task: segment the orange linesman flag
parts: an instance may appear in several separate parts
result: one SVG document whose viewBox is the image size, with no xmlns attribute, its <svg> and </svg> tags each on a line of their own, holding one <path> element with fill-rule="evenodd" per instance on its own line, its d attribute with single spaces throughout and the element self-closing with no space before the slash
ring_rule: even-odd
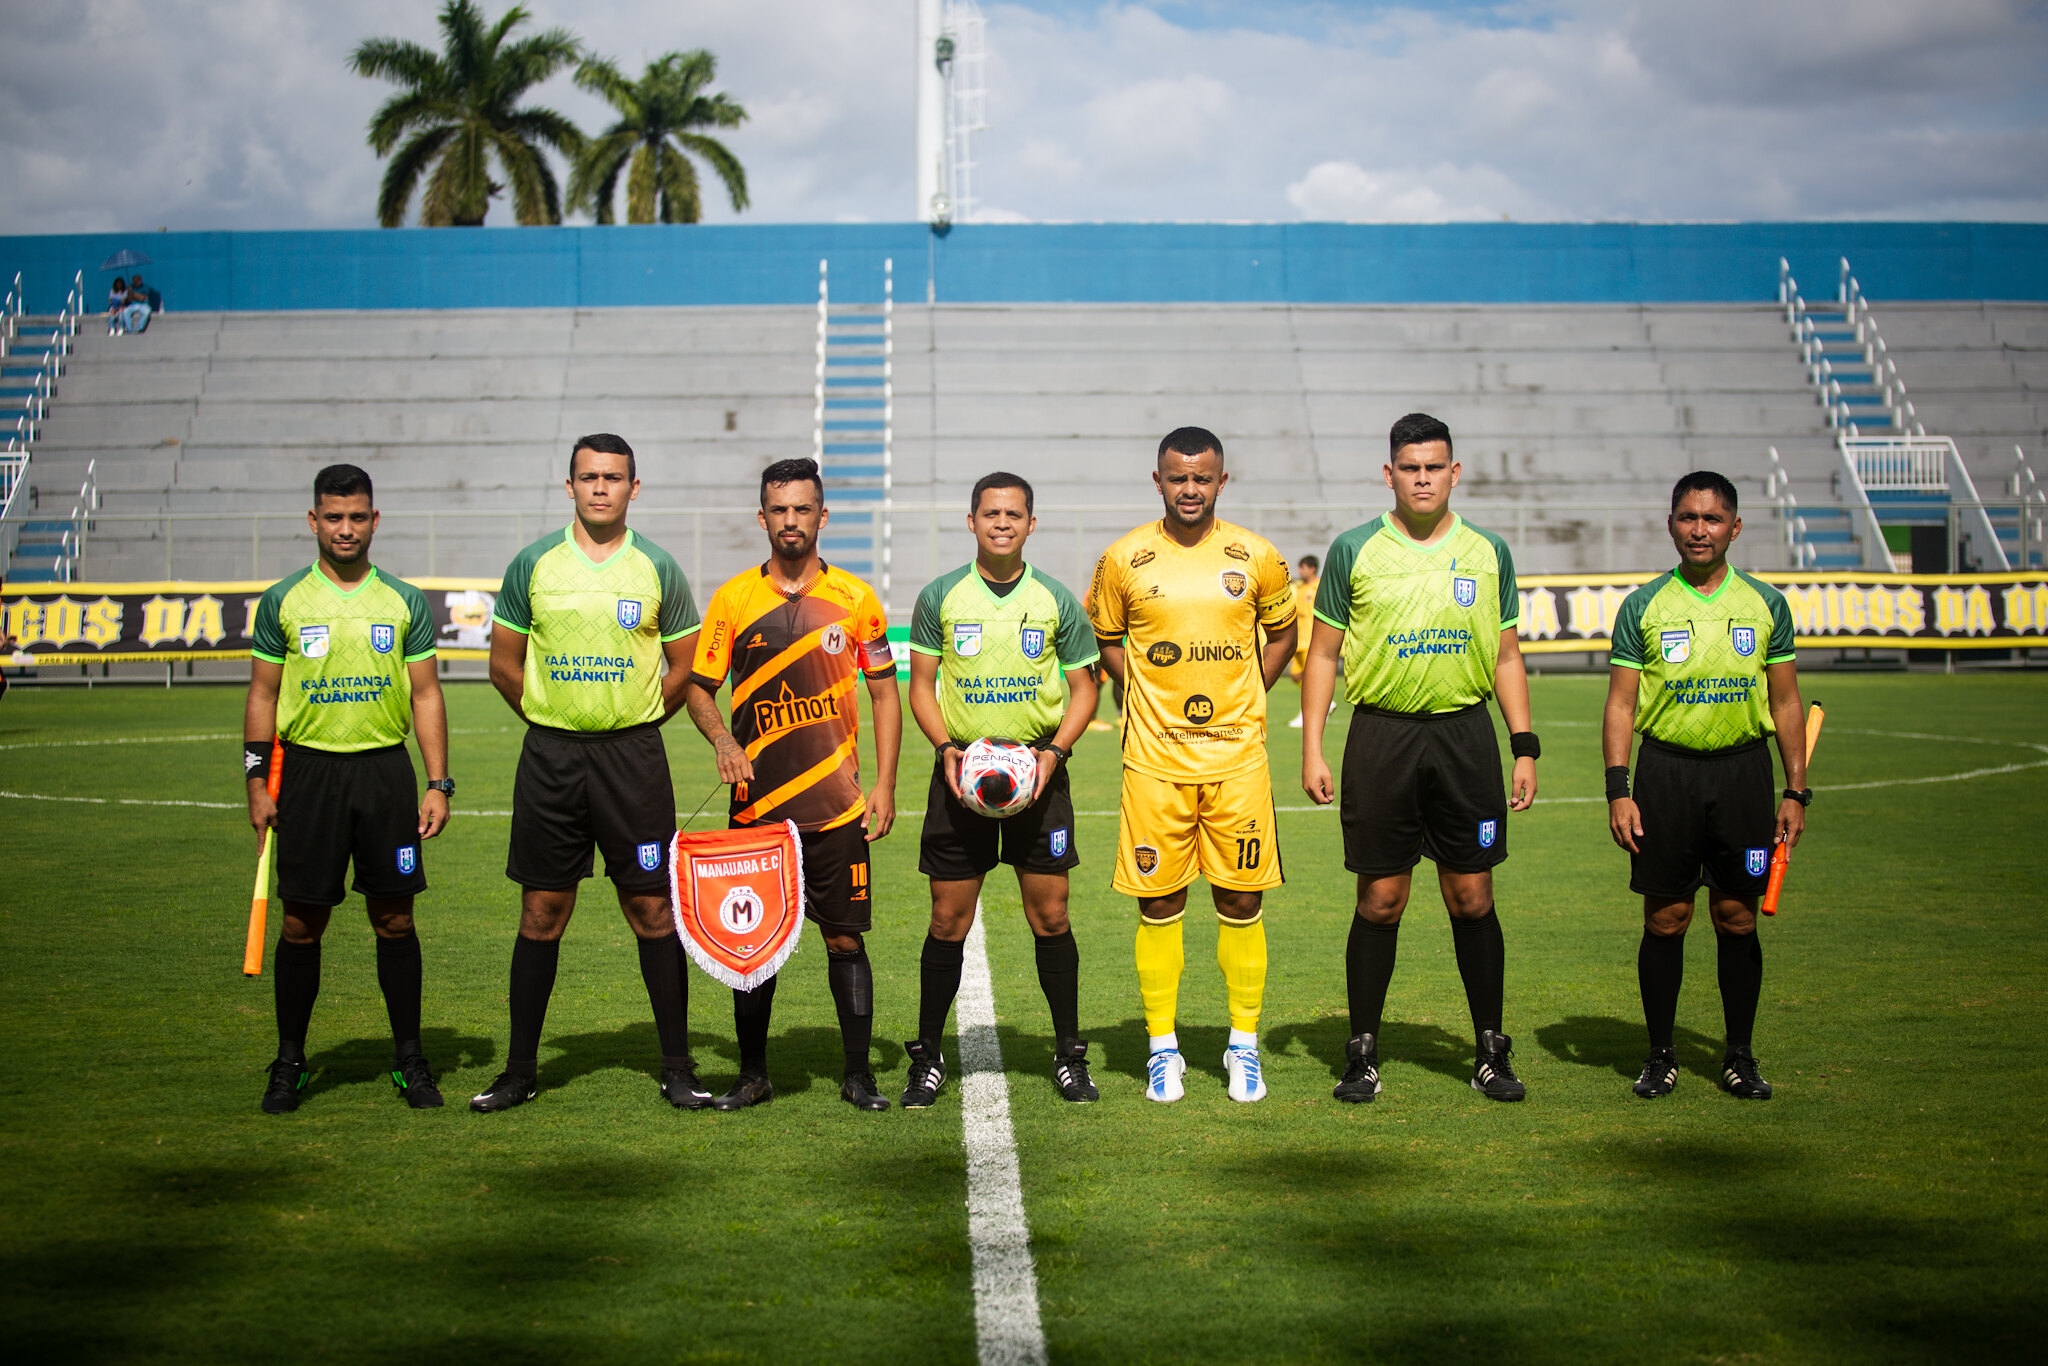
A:
<svg viewBox="0 0 2048 1366">
<path fill-rule="evenodd" d="M 681 942 L 688 953 L 709 976 L 737 990 L 751 990 L 774 976 L 798 947 L 804 911 L 800 832 L 793 820 L 772 825 L 690 833 L 678 832 L 673 839 L 670 862 L 673 912 Z"/>
</svg>

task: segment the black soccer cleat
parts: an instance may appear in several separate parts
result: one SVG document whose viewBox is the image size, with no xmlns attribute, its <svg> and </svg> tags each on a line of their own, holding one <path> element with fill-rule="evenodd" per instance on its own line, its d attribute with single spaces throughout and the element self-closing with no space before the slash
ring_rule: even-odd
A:
<svg viewBox="0 0 2048 1366">
<path fill-rule="evenodd" d="M 714 1097 L 700 1082 L 694 1070 L 694 1059 L 686 1059 L 683 1068 L 663 1067 L 660 1086 L 661 1095 L 677 1109 L 697 1110 L 711 1107 L 714 1103 Z"/>
<path fill-rule="evenodd" d="M 1480 1035 L 1471 1087 L 1491 1099 L 1507 1102 L 1519 1102 L 1525 1098 L 1526 1088 L 1513 1071 L 1510 1061 L 1512 1039 L 1490 1029 Z"/>
<path fill-rule="evenodd" d="M 765 1103 L 773 1099 L 774 1092 L 767 1076 L 742 1074 L 738 1077 L 731 1090 L 710 1102 L 713 1109 L 724 1112 L 730 1112 Z"/>
<path fill-rule="evenodd" d="M 1070 1103 L 1091 1103 L 1099 1100 L 1099 1092 L 1092 1080 L 1086 1056 L 1087 1040 L 1076 1040 L 1055 1053 L 1053 1077 L 1063 1099 Z"/>
<path fill-rule="evenodd" d="M 904 1043 L 909 1059 L 908 1079 L 899 1103 L 906 1111 L 932 1107 L 945 1085 L 947 1078 L 942 1049 L 929 1047 L 921 1040 L 911 1040 Z"/>
<path fill-rule="evenodd" d="M 470 1108 L 474 1111 L 486 1113 L 504 1111 L 532 1100 L 537 1093 L 537 1079 L 533 1076 L 522 1076 L 504 1070 L 488 1088 L 471 1099 Z"/>
<path fill-rule="evenodd" d="M 445 1099 L 436 1085 L 428 1063 L 422 1054 L 414 1053 L 398 1061 L 398 1065 L 389 1074 L 394 1085 L 411 1108 L 418 1109 L 442 1108 Z"/>
<path fill-rule="evenodd" d="M 1379 1075 L 1376 1037 L 1370 1033 L 1359 1035 L 1348 1041 L 1346 1046 L 1347 1064 L 1343 1078 L 1332 1092 L 1334 1098 L 1347 1103 L 1371 1103 L 1382 1090 Z"/>
<path fill-rule="evenodd" d="M 1723 1062 L 1720 1081 L 1723 1089 L 1733 1096 L 1742 1099 L 1768 1100 L 1772 1094 L 1772 1085 L 1760 1076 L 1759 1066 L 1747 1047 L 1730 1048 Z"/>
<path fill-rule="evenodd" d="M 279 1057 L 270 1065 L 267 1084 L 260 1103 L 263 1112 L 273 1114 L 289 1113 L 297 1109 L 301 1100 L 301 1093 L 312 1075 L 302 1060 L 291 1060 Z"/>
<path fill-rule="evenodd" d="M 1633 1085 L 1634 1095 L 1647 1099 L 1658 1098 L 1672 1093 L 1679 1072 L 1674 1049 L 1652 1049 L 1644 1063 L 1640 1075 Z"/>
<path fill-rule="evenodd" d="M 889 1108 L 890 1102 L 880 1092 L 875 1078 L 871 1072 L 860 1071 L 847 1074 L 842 1083 L 841 1098 L 858 1109 L 869 1112 L 879 1112 Z"/>
</svg>

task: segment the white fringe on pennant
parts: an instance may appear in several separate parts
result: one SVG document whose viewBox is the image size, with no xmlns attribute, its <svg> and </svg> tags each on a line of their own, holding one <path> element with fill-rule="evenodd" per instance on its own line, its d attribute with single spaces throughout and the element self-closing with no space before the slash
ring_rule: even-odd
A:
<svg viewBox="0 0 2048 1366">
<path fill-rule="evenodd" d="M 680 908 L 683 901 L 680 874 L 683 859 L 679 843 L 681 830 L 672 835 L 670 846 L 671 911 L 678 938 L 687 954 L 708 976 L 735 990 L 750 991 L 775 976 L 801 945 L 805 890 L 801 833 L 793 819 L 784 823 L 790 837 L 794 860 L 795 912 L 798 922 L 789 937 L 770 959 L 746 973 L 735 972 L 701 947 L 686 930 Z"/>
</svg>

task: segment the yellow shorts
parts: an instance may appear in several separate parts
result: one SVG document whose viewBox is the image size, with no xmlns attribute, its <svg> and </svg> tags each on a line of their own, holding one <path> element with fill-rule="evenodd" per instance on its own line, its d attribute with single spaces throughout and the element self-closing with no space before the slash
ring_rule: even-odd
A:
<svg viewBox="0 0 2048 1366">
<path fill-rule="evenodd" d="M 1120 809 L 1119 853 L 1112 885 L 1117 892 L 1141 898 L 1165 896 L 1188 886 L 1199 872 L 1213 887 L 1241 891 L 1264 891 L 1283 883 L 1269 770 L 1264 766 L 1215 783 L 1179 784 L 1124 769 Z"/>
</svg>

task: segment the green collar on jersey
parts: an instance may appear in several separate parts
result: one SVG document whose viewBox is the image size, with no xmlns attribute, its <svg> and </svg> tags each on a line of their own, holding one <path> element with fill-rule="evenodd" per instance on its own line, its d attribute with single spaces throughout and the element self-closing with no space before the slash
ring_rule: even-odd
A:
<svg viewBox="0 0 2048 1366">
<path fill-rule="evenodd" d="M 633 546 L 634 533 L 629 529 L 624 532 L 619 547 L 603 561 L 593 560 L 583 549 L 574 536 L 574 524 L 564 529 L 563 537 L 565 541 L 586 566 L 594 572 L 603 572 L 606 568 L 619 560 L 621 556 Z"/>
<path fill-rule="evenodd" d="M 360 582 L 353 589 L 342 589 L 317 562 L 311 569 L 311 575 L 319 580 L 326 588 L 337 596 L 346 599 L 352 598 L 376 581 L 378 574 L 373 564 Z"/>
<path fill-rule="evenodd" d="M 1725 572 L 1721 582 L 1711 593 L 1703 593 L 1684 576 L 1682 565 L 1670 572 L 1672 579 L 1678 583 L 1691 595 L 1703 603 L 1712 603 L 1727 590 L 1737 577 L 1737 572 L 1733 564 L 1724 564 Z"/>
<path fill-rule="evenodd" d="M 969 573 L 990 603 L 999 604 L 1007 600 L 1008 594 L 1000 598 L 990 586 L 990 581 L 981 573 L 978 559 L 968 565 Z M 1014 595 L 1029 583 L 1033 576 L 1032 567 L 1026 562 L 1020 577 L 1010 583 L 1010 595 Z"/>
<path fill-rule="evenodd" d="M 1450 526 L 1436 542 L 1427 544 L 1415 540 L 1404 532 L 1390 509 L 1382 515 L 1386 529 L 1410 547 L 1425 554 L 1434 552 L 1445 546 L 1463 523 L 1458 513 L 1449 513 Z"/>
</svg>

